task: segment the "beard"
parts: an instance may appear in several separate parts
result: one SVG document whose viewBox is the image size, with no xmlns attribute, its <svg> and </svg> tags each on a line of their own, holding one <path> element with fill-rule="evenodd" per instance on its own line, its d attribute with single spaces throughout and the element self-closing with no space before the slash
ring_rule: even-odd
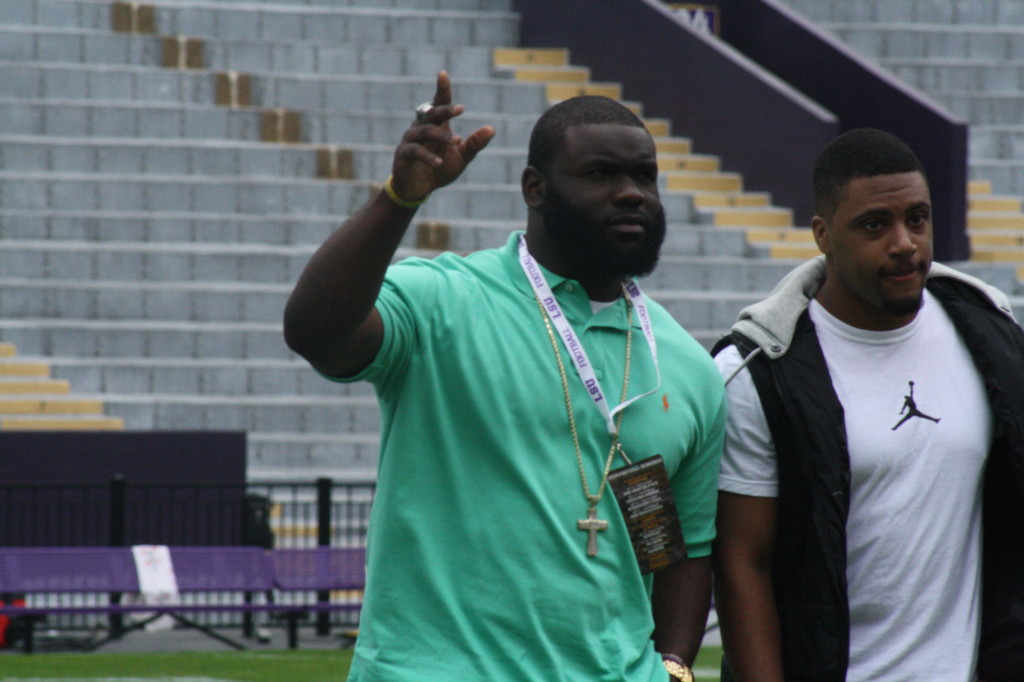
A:
<svg viewBox="0 0 1024 682">
<path fill-rule="evenodd" d="M 891 315 L 903 317 L 918 312 L 922 305 L 923 301 L 923 292 L 913 296 L 907 296 L 899 298 L 885 298 L 881 301 L 883 310 Z"/>
<path fill-rule="evenodd" d="M 881 308 L 888 314 L 901 317 L 912 315 L 918 312 L 923 304 L 924 287 L 915 293 L 906 293 L 902 295 L 888 294 L 882 293 Z M 921 261 L 916 267 L 921 277 L 922 282 L 926 281 L 932 261 L 928 258 Z M 892 269 L 886 269 L 882 272 L 892 272 Z"/>
<path fill-rule="evenodd" d="M 646 228 L 638 243 L 616 241 L 615 236 L 587 210 L 572 202 L 549 183 L 541 213 L 545 231 L 560 248 L 562 257 L 571 268 L 576 279 L 642 277 L 651 273 L 656 266 L 666 231 L 666 219 L 661 203 L 652 204 L 652 210 L 639 221 Z"/>
</svg>

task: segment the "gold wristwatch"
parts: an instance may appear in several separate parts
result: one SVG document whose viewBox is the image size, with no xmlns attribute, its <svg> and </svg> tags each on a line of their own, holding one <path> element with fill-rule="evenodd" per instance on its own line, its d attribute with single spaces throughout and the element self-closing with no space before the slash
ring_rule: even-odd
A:
<svg viewBox="0 0 1024 682">
<path fill-rule="evenodd" d="M 682 682 L 694 682 L 694 678 L 691 670 L 679 657 L 669 654 L 663 654 L 663 664 L 670 677 L 674 680 L 678 680 Z"/>
</svg>

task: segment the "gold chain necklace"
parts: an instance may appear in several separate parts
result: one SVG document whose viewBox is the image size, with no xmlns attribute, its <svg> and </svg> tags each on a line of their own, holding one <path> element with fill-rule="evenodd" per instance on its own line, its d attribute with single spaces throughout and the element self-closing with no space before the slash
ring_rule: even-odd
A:
<svg viewBox="0 0 1024 682">
<path fill-rule="evenodd" d="M 597 532 L 607 530 L 608 522 L 597 518 L 596 508 L 606 488 L 611 467 L 616 451 L 620 452 L 628 462 L 619 440 L 619 436 L 624 410 L 619 411 L 616 420 L 615 431 L 611 436 L 612 443 L 605 462 L 601 480 L 596 493 L 591 493 L 586 476 L 579 438 L 573 411 L 569 385 L 566 372 L 557 340 L 551 325 L 549 317 L 536 293 L 535 298 L 553 349 L 560 376 L 569 424 L 584 493 L 588 503 L 588 517 L 577 522 L 579 530 L 588 532 L 588 556 L 597 556 Z M 621 284 L 627 308 L 627 330 L 622 393 L 620 399 L 620 404 L 625 402 L 627 396 L 631 361 L 632 323 L 633 305 L 625 290 L 625 286 Z"/>
</svg>

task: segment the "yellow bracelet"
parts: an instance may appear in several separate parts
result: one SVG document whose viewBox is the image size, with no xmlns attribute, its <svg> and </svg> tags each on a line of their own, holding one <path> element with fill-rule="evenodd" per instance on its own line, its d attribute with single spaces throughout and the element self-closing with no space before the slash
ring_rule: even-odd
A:
<svg viewBox="0 0 1024 682">
<path fill-rule="evenodd" d="M 678 657 L 670 655 L 663 655 L 663 664 L 670 677 L 674 680 L 678 680 L 682 682 L 694 682 L 694 678 L 691 668 L 683 662 Z"/>
<path fill-rule="evenodd" d="M 393 176 L 390 176 L 384 184 L 383 188 L 388 197 L 397 205 L 404 208 L 415 208 L 421 205 L 427 201 L 430 195 L 429 194 L 417 201 L 408 201 L 400 197 L 395 190 L 393 186 Z"/>
</svg>

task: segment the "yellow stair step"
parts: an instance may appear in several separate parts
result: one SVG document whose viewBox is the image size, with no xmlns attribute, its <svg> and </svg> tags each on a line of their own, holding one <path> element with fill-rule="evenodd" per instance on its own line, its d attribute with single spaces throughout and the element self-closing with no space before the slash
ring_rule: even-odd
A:
<svg viewBox="0 0 1024 682">
<path fill-rule="evenodd" d="M 997 212 L 1020 212 L 1022 207 L 1022 202 L 1021 198 L 1015 197 L 997 197 L 987 196 L 983 197 L 969 198 L 968 205 L 968 211 Z"/>
<path fill-rule="evenodd" d="M 654 140 L 657 154 L 660 162 L 661 157 L 669 158 L 676 156 L 690 156 L 692 153 L 692 143 L 689 139 L 678 137 L 656 137 Z"/>
<path fill-rule="evenodd" d="M 0 414 L 98 414 L 103 413 L 103 404 L 101 400 L 79 399 L 57 400 L 17 399 L 0 400 Z"/>
<path fill-rule="evenodd" d="M 13 357 L 17 354 L 17 350 L 15 344 L 7 342 L 0 342 L 0 357 Z"/>
<path fill-rule="evenodd" d="M 771 258 L 788 259 L 801 259 L 806 260 L 820 255 L 820 251 L 814 246 L 795 244 L 777 244 L 771 246 L 769 251 Z"/>
<path fill-rule="evenodd" d="M 274 524 L 273 527 L 275 537 L 292 539 L 299 538 L 311 538 L 317 536 L 318 532 L 317 527 L 300 524 L 292 524 L 288 525 L 282 524 Z"/>
<path fill-rule="evenodd" d="M 760 243 L 765 242 L 804 243 L 815 244 L 812 231 L 808 229 L 798 229 L 794 228 L 787 230 L 757 229 L 750 229 L 746 231 L 747 240 L 750 242 Z"/>
<path fill-rule="evenodd" d="M 531 82 L 565 83 L 574 84 L 590 83 L 590 72 L 588 68 L 567 66 L 565 67 L 537 68 L 522 68 L 515 71 L 515 79 L 520 81 Z"/>
<path fill-rule="evenodd" d="M 649 133 L 654 137 L 668 137 L 671 133 L 671 122 L 666 119 L 644 119 L 643 122 Z"/>
<path fill-rule="evenodd" d="M 968 182 L 967 191 L 969 195 L 990 194 L 992 193 L 992 186 L 990 181 L 986 180 L 972 180 Z"/>
<path fill-rule="evenodd" d="M 972 248 L 971 260 L 986 262 L 1005 262 L 1024 261 L 1024 247 L 1003 246 L 1005 247 Z"/>
<path fill-rule="evenodd" d="M 700 174 L 679 172 L 668 174 L 666 180 L 666 187 L 670 190 L 728 192 L 738 192 L 742 190 L 742 180 L 740 176 L 733 174 Z"/>
<path fill-rule="evenodd" d="M 1006 230 L 1024 230 L 1024 215 L 1016 215 L 1008 213 L 997 213 L 989 214 L 974 212 L 968 214 L 967 222 L 969 230 L 1001 229 Z"/>
<path fill-rule="evenodd" d="M 1016 232 L 1003 232 L 994 230 L 990 232 L 977 232 L 969 235 L 969 240 L 972 246 L 1024 246 L 1024 233 Z"/>
<path fill-rule="evenodd" d="M 0 419 L 0 430 L 20 431 L 31 430 L 86 430 L 90 431 L 109 430 L 124 430 L 123 419 L 113 417 L 91 418 L 47 418 L 13 417 Z"/>
<path fill-rule="evenodd" d="M 730 193 L 718 193 L 709 192 L 696 194 L 694 198 L 694 206 L 699 209 L 706 209 L 722 207 L 765 207 L 770 205 L 770 196 L 766 193 L 744 193 L 740 194 Z"/>
<path fill-rule="evenodd" d="M 788 209 L 767 207 L 769 208 L 727 208 L 714 210 L 714 225 L 719 226 L 730 226 L 785 227 L 793 225 L 792 211 Z"/>
<path fill-rule="evenodd" d="M 610 83 L 588 83 L 580 84 L 550 83 L 546 85 L 547 98 L 551 101 L 560 101 L 579 96 L 590 95 L 607 97 L 616 100 L 622 99 L 621 85 Z"/>
<path fill-rule="evenodd" d="M 709 155 L 699 155 L 689 154 L 685 155 L 673 154 L 667 154 L 664 156 L 659 156 L 658 160 L 659 170 L 663 172 L 680 171 L 713 172 L 718 172 L 720 169 L 720 161 L 718 157 Z"/>
<path fill-rule="evenodd" d="M 0 395 L 5 394 L 66 394 L 70 392 L 70 386 L 68 381 L 64 380 L 49 379 L 47 380 L 25 380 L 21 381 L 13 380 L 0 380 Z"/>
<path fill-rule="evenodd" d="M 530 65 L 560 66 L 569 65 L 569 51 L 561 48 L 496 48 L 493 53 L 493 63 L 499 67 L 508 67 Z"/>
<path fill-rule="evenodd" d="M 37 377 L 49 377 L 51 372 L 50 366 L 45 363 L 27 362 L 0 362 L 0 376 L 13 376 L 26 377 L 30 376 Z"/>
</svg>

